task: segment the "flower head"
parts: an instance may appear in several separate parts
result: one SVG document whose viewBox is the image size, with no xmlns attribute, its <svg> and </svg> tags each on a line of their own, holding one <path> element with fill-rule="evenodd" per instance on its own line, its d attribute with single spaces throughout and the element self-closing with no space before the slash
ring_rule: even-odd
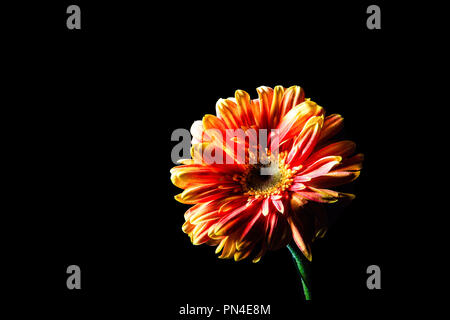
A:
<svg viewBox="0 0 450 320">
<path fill-rule="evenodd" d="M 315 239 L 324 235 L 327 227 L 327 221 L 323 205 L 346 199 L 353 199 L 355 195 L 343 193 L 329 189 L 352 181 L 359 176 L 363 158 L 362 154 L 354 155 L 355 143 L 348 141 L 329 141 L 343 127 L 343 118 L 337 114 L 325 115 L 323 108 L 305 97 L 303 89 L 295 85 L 287 89 L 280 86 L 274 88 L 262 87 L 257 88 L 259 99 L 252 99 L 245 91 L 237 90 L 234 98 L 220 99 L 216 106 L 216 115 L 205 115 L 202 121 L 195 121 L 191 128 L 192 140 L 191 159 L 185 159 L 171 170 L 171 179 L 174 185 L 185 190 L 174 198 L 180 202 L 193 205 L 185 214 L 184 232 L 188 234 L 194 245 L 205 244 L 217 246 L 216 253 L 221 252 L 220 258 L 232 258 L 239 260 L 249 257 L 256 263 L 268 251 L 284 247 L 293 240 L 305 256 L 311 261 L 311 244 Z"/>
</svg>

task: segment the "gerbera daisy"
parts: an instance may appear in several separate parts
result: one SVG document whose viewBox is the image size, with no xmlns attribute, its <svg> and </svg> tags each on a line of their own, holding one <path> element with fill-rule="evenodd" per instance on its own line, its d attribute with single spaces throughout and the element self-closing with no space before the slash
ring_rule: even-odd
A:
<svg viewBox="0 0 450 320">
<path fill-rule="evenodd" d="M 249 257 L 256 263 L 268 251 L 285 247 L 293 241 L 308 260 L 312 259 L 311 244 L 317 238 L 323 236 L 327 228 L 327 221 L 323 205 L 346 199 L 353 199 L 354 195 L 335 191 L 330 188 L 351 182 L 359 176 L 363 158 L 362 154 L 354 155 L 355 143 L 348 141 L 329 141 L 343 127 L 343 118 L 337 114 L 325 115 L 324 109 L 310 99 L 306 99 L 302 87 L 294 86 L 287 89 L 277 85 L 274 89 L 262 86 L 257 89 L 259 98 L 252 100 L 246 91 L 236 90 L 235 98 L 221 99 L 216 104 L 216 115 L 205 115 L 201 121 L 195 121 L 191 128 L 192 139 L 191 159 L 180 160 L 181 165 L 171 168 L 171 179 L 173 184 L 185 190 L 174 198 L 180 202 L 193 205 L 185 214 L 185 222 L 182 228 L 195 245 L 206 244 L 217 246 L 216 253 L 221 253 L 219 258 L 233 258 L 237 261 Z M 241 134 L 229 135 L 230 130 Z"/>
</svg>

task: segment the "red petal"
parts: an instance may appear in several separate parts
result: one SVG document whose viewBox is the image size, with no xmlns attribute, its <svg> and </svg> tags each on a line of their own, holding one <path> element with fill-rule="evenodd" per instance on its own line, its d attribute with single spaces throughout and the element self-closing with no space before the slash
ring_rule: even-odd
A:
<svg viewBox="0 0 450 320">
<path fill-rule="evenodd" d="M 262 207 L 262 214 L 265 216 L 267 216 L 269 212 L 269 199 L 267 198 L 263 200 Z"/>
<path fill-rule="evenodd" d="M 240 236 L 240 241 L 241 241 L 246 237 L 249 232 L 255 225 L 260 218 L 262 214 L 262 210 L 258 210 L 256 214 L 254 216 L 245 226 L 245 227 Z M 237 249 L 240 250 L 240 248 Z"/>
<path fill-rule="evenodd" d="M 316 151 L 312 154 L 310 156 L 304 166 L 308 166 L 318 160 L 325 157 L 330 156 L 340 156 L 344 158 L 344 159 L 354 153 L 356 145 L 353 141 L 345 140 L 329 144 Z"/>
<path fill-rule="evenodd" d="M 238 207 L 234 210 L 219 220 L 216 224 L 214 228 L 210 230 L 210 235 L 214 234 L 216 236 L 221 236 L 230 234 L 244 223 L 254 211 L 254 209 L 249 207 L 245 205 L 241 205 L 243 206 Z"/>
<path fill-rule="evenodd" d="M 337 165 L 341 162 L 342 158 L 339 156 L 328 156 L 318 160 L 308 167 L 298 173 L 298 177 L 299 176 L 303 177 L 303 179 L 308 178 L 314 178 L 323 175 L 327 173 Z"/>
<path fill-rule="evenodd" d="M 284 206 L 282 200 L 276 200 L 272 198 L 272 202 L 275 207 L 279 212 L 283 214 L 284 212 Z"/>
<path fill-rule="evenodd" d="M 296 183 L 294 178 L 294 183 L 290 186 L 289 191 L 299 191 L 304 189 L 307 187 L 302 183 L 298 183 L 300 182 Z"/>
</svg>

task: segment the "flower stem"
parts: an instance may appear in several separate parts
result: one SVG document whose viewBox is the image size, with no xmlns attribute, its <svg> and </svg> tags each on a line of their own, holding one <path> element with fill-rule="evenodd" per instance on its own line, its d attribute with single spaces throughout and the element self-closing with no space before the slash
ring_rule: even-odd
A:
<svg viewBox="0 0 450 320">
<path fill-rule="evenodd" d="M 305 257 L 302 252 L 298 249 L 296 245 L 286 245 L 292 255 L 293 259 L 296 264 L 300 277 L 303 289 L 303 292 L 306 300 L 311 300 L 311 277 L 310 279 L 311 271 L 311 264 Z"/>
</svg>

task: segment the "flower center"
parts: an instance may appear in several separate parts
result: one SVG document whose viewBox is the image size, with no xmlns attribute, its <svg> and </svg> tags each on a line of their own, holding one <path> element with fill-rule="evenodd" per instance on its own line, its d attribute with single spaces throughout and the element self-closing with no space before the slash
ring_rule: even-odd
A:
<svg viewBox="0 0 450 320">
<path fill-rule="evenodd" d="M 287 189 L 292 183 L 292 178 L 297 170 L 291 170 L 287 164 L 285 164 L 285 158 L 286 154 L 283 153 L 279 155 L 278 159 L 271 158 L 268 164 L 261 164 L 249 165 L 239 179 L 245 193 L 256 198 L 262 197 L 266 198 L 270 196 L 279 194 Z"/>
</svg>

